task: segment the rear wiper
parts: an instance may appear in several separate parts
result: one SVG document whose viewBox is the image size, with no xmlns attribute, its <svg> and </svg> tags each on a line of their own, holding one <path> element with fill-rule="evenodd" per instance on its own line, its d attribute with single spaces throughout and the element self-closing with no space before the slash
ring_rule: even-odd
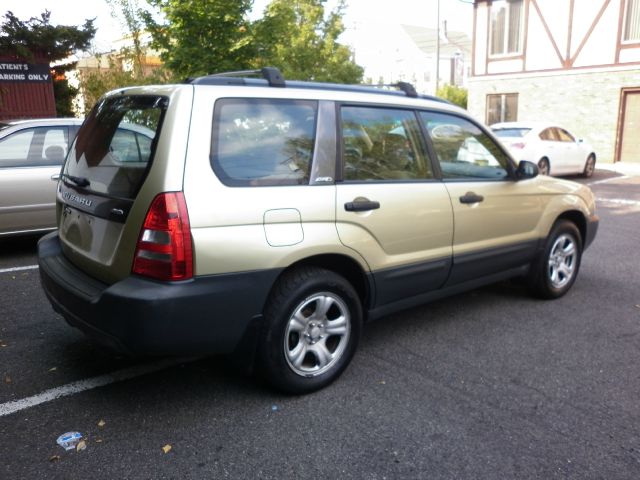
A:
<svg viewBox="0 0 640 480">
<path fill-rule="evenodd" d="M 87 178 L 81 177 L 76 176 L 64 173 L 63 173 L 59 175 L 61 178 L 70 180 L 72 182 L 77 186 L 80 187 L 86 187 L 90 185 L 90 181 Z"/>
</svg>

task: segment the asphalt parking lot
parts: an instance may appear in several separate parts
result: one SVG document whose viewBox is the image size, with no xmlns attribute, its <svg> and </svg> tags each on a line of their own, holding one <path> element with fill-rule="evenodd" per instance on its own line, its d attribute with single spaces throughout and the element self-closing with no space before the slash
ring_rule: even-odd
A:
<svg viewBox="0 0 640 480">
<path fill-rule="evenodd" d="M 640 468 L 640 281 L 638 253 L 640 225 L 640 179 L 598 169 L 593 179 L 579 181 L 590 184 L 597 195 L 601 225 L 595 243 L 585 254 L 577 283 L 565 298 L 548 302 L 531 299 L 517 282 L 501 283 L 398 314 L 367 326 L 359 351 L 347 371 L 335 384 L 315 394 L 299 397 L 283 396 L 227 368 L 223 358 L 129 360 L 96 347 L 53 312 L 40 289 L 35 251 L 37 238 L 1 239 L 0 245 L 0 478 L 35 479 L 199 479 L 203 478 L 506 479 L 638 479 Z M 80 431 L 85 449 L 66 451 L 55 442 L 62 433 Z"/>
</svg>

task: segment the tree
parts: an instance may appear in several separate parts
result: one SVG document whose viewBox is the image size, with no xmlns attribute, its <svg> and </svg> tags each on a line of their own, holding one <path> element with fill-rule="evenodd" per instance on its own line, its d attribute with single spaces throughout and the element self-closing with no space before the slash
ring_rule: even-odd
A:
<svg viewBox="0 0 640 480">
<path fill-rule="evenodd" d="M 344 30 L 342 19 L 344 8 L 344 1 L 340 2 L 336 9 L 325 15 L 324 0 L 272 0 L 264 12 L 264 17 L 253 24 L 253 43 L 260 47 L 254 61 L 256 67 L 271 65 L 280 68 L 285 78 L 304 80 L 327 81 L 342 83 L 358 83 L 362 80 L 363 69 L 353 62 L 351 51 L 337 41 Z"/>
<path fill-rule="evenodd" d="M 124 46 L 118 52 L 96 56 L 94 67 L 80 73 L 80 86 L 83 96 L 85 113 L 87 113 L 103 94 L 111 90 L 128 86 L 164 83 L 170 78 L 168 72 L 162 68 L 150 68 L 148 64 L 149 48 L 144 39 L 144 20 L 146 13 L 140 6 L 137 0 L 106 0 L 112 9 L 112 16 L 120 19 L 127 37 L 131 40 L 130 46 Z"/>
<path fill-rule="evenodd" d="M 153 38 L 153 47 L 159 49 L 165 66 L 179 78 L 204 75 L 215 72 L 249 68 L 255 51 L 250 34 L 250 24 L 247 15 L 253 0 L 147 0 L 149 4 L 158 9 L 164 18 L 164 22 L 158 23 L 148 11 L 144 17 L 146 26 Z"/>
<path fill-rule="evenodd" d="M 94 20 L 86 20 L 83 27 L 69 26 L 60 25 L 56 26 L 50 24 L 50 12 L 46 10 L 38 17 L 33 17 L 23 22 L 10 11 L 5 14 L 5 21 L 0 27 L 0 56 L 18 59 L 25 59 L 32 62 L 43 61 L 49 64 L 65 59 L 71 55 L 74 51 L 87 49 L 97 30 L 93 24 Z M 74 67 L 72 64 L 54 67 L 52 74 L 56 107 L 58 115 L 70 115 L 72 111 L 72 99 L 77 90 L 69 85 L 64 73 Z"/>
<path fill-rule="evenodd" d="M 468 94 L 467 89 L 448 84 L 446 84 L 437 89 L 436 96 L 447 100 L 465 109 L 467 108 Z"/>
</svg>

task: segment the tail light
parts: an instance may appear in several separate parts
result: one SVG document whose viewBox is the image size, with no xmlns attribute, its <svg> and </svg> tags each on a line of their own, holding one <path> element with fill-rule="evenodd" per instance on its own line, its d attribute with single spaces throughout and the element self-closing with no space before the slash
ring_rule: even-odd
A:
<svg viewBox="0 0 640 480">
<path fill-rule="evenodd" d="M 525 143 L 521 142 L 516 142 L 518 143 L 512 143 L 511 146 L 512 148 L 517 149 L 521 149 L 525 148 Z"/>
<path fill-rule="evenodd" d="M 162 280 L 171 281 L 188 279 L 193 277 L 192 242 L 188 214 L 183 192 L 164 192 L 155 197 L 147 213 L 137 244 L 132 271 L 137 274 Z"/>
</svg>

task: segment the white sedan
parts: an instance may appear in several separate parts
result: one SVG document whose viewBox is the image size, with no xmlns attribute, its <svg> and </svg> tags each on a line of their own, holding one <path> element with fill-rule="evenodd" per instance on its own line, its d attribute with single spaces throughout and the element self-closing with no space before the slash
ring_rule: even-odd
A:
<svg viewBox="0 0 640 480">
<path fill-rule="evenodd" d="M 589 178 L 593 173 L 597 156 L 590 145 L 581 139 L 576 140 L 574 136 L 565 129 L 555 124 L 531 122 L 506 122 L 492 125 L 491 129 L 509 151 L 516 161 L 527 160 L 537 164 L 541 175 L 562 175 L 579 174 Z"/>
</svg>

